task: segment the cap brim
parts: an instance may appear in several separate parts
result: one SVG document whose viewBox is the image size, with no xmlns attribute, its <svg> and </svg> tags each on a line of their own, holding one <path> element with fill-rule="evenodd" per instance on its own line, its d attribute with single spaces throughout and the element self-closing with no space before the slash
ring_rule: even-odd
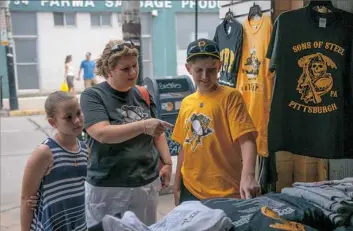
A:
<svg viewBox="0 0 353 231">
<path fill-rule="evenodd" d="M 195 53 L 188 55 L 187 60 L 187 61 L 191 58 L 197 56 L 210 56 L 214 57 L 218 59 L 220 59 L 220 58 L 219 54 L 217 54 L 206 52 L 198 52 L 200 53 Z"/>
</svg>

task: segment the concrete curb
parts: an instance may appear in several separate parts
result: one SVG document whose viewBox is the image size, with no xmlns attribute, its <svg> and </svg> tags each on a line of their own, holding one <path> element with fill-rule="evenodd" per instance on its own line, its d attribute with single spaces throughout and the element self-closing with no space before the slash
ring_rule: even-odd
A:
<svg viewBox="0 0 353 231">
<path fill-rule="evenodd" d="M 41 115 L 45 115 L 45 111 L 44 110 L 34 109 L 28 109 L 24 110 L 12 110 L 14 111 L 6 110 L 2 110 L 0 114 L 1 116 L 8 117 L 25 116 Z"/>
</svg>

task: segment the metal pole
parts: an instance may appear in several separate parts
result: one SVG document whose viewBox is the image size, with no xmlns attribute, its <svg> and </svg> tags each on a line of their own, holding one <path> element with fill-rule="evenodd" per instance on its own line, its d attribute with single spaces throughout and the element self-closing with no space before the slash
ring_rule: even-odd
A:
<svg viewBox="0 0 353 231">
<path fill-rule="evenodd" d="M 0 110 L 3 109 L 3 93 L 2 80 L 3 76 L 0 76 Z"/>
<path fill-rule="evenodd" d="M 138 85 L 142 85 L 143 81 L 143 64 L 142 60 L 143 53 L 142 55 L 141 34 L 141 30 L 140 7 L 140 1 L 122 1 L 122 26 L 123 38 L 126 42 L 127 41 L 131 40 L 139 51 L 140 54 L 138 58 L 139 68 L 139 74 L 137 82 Z"/>
<path fill-rule="evenodd" d="M 198 0 L 195 0 L 195 42 L 198 38 Z"/>
<path fill-rule="evenodd" d="M 12 33 L 12 28 L 10 11 L 8 5 L 8 1 L 0 1 L 0 17 L 1 45 L 5 46 L 7 65 L 7 69 L 9 88 L 9 98 L 10 110 L 18 110 L 18 102 L 16 84 L 15 74 L 14 67 L 14 58 L 13 51 L 14 43 Z M 4 22 L 5 19 L 5 24 Z"/>
</svg>

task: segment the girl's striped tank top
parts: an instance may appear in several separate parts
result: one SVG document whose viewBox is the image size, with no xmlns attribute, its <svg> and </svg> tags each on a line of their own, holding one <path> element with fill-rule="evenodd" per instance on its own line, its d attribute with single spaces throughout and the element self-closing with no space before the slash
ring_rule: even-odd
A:
<svg viewBox="0 0 353 231">
<path fill-rule="evenodd" d="M 63 148 L 55 141 L 51 137 L 42 143 L 47 145 L 52 151 L 54 161 L 50 173 L 43 178 L 39 190 L 39 201 L 38 206 L 35 212 L 31 226 L 31 231 L 76 231 L 87 230 L 86 224 L 85 207 L 85 186 L 84 186 L 87 170 L 88 151 L 86 145 L 82 142 L 78 140 L 79 148 L 78 152 L 71 152 Z"/>
</svg>

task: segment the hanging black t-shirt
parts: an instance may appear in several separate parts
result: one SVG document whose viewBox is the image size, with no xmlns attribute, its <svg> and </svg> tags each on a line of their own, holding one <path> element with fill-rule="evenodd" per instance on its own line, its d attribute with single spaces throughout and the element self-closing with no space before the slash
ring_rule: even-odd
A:
<svg viewBox="0 0 353 231">
<path fill-rule="evenodd" d="M 320 158 L 327 158 L 336 159 L 353 157 L 352 96 L 352 52 L 353 30 L 353 14 L 338 9 L 331 13 L 324 14 L 317 12 L 310 7 L 306 7 L 301 9 L 287 12 L 280 15 L 275 22 L 267 57 L 271 59 L 270 68 L 276 71 L 276 80 L 271 107 L 268 134 L 269 152 L 288 151 L 296 154 Z"/>
<path fill-rule="evenodd" d="M 332 230 L 332 226 L 329 220 L 325 216 L 322 211 L 310 203 L 303 199 L 279 193 L 268 193 L 266 195 L 252 199 L 247 199 L 219 198 L 203 200 L 202 203 L 206 206 L 213 209 L 222 209 L 232 221 L 235 231 L 264 230 L 271 230 L 269 224 L 273 219 L 268 220 L 267 217 L 257 213 L 262 213 L 261 208 L 265 206 L 271 209 L 281 217 L 289 221 L 297 222 L 317 229 L 321 231 Z M 262 227 L 258 226 L 263 223 Z M 255 230 L 254 227 L 260 228 Z M 258 223 L 253 223 L 252 221 L 256 222 Z"/>
<path fill-rule="evenodd" d="M 225 19 L 216 29 L 214 40 L 219 46 L 221 59 L 223 63 L 220 73 L 219 83 L 226 86 L 235 87 L 236 85 L 236 78 L 238 71 L 239 66 L 241 57 L 242 44 L 243 38 L 243 28 L 241 24 L 235 20 L 228 22 Z"/>
<path fill-rule="evenodd" d="M 145 185 L 151 182 L 157 178 L 159 174 L 158 168 L 159 154 L 154 145 L 153 137 L 145 134 L 141 134 L 133 138 L 124 142 L 116 144 L 109 144 L 101 143 L 88 135 L 88 144 L 91 150 L 91 157 L 88 165 L 87 178 L 87 182 L 95 186 L 102 187 L 137 187 Z M 153 117 L 156 118 L 156 107 L 152 100 L 150 109 L 138 89 L 135 87 L 126 92 L 119 92 L 112 88 L 106 81 L 85 90 L 81 95 L 80 100 L 81 108 L 84 115 L 85 129 L 97 123 L 104 121 L 108 121 L 113 125 L 118 125 L 125 124 Z"/>
</svg>

